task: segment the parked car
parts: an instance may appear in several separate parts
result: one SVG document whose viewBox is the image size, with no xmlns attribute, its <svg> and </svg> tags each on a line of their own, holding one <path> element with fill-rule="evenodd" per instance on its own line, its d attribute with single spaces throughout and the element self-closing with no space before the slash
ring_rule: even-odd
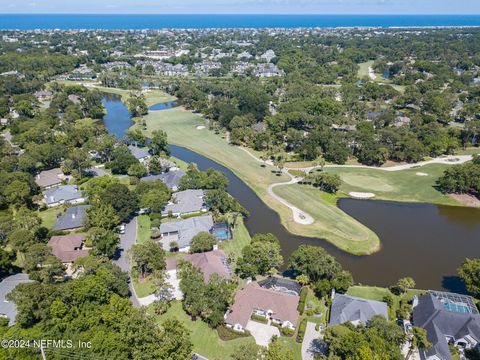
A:
<svg viewBox="0 0 480 360">
<path fill-rule="evenodd" d="M 119 228 L 119 233 L 121 234 L 125 234 L 126 226 L 125 224 L 121 224 Z"/>
</svg>

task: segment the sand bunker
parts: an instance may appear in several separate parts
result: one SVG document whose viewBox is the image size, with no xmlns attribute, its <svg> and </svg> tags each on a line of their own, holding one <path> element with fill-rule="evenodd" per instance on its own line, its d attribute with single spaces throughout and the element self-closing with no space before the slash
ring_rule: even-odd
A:
<svg viewBox="0 0 480 360">
<path fill-rule="evenodd" d="M 421 172 L 417 172 L 416 175 L 417 176 L 423 176 L 421 177 L 425 176 L 429 176 L 427 175 L 429 174 Z"/>
<path fill-rule="evenodd" d="M 195 129 L 200 130 L 205 129 L 205 126 L 201 125 L 199 125 L 195 127 L 197 128 Z"/>
<path fill-rule="evenodd" d="M 374 193 L 362 192 L 350 192 L 349 195 L 350 197 L 360 199 L 367 199 L 375 197 L 375 195 Z"/>
</svg>

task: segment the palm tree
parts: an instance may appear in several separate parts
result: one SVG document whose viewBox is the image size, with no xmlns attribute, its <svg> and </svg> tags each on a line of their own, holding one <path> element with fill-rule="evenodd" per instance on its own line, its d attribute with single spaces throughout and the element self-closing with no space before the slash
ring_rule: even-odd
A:
<svg viewBox="0 0 480 360">
<path fill-rule="evenodd" d="M 427 337 L 427 333 L 426 330 L 418 327 L 413 327 L 412 332 L 413 330 L 411 341 L 411 343 L 408 354 L 407 353 L 406 360 L 408 360 L 409 359 L 414 350 L 422 349 L 426 351 L 432 347 L 432 344 L 428 341 Z"/>
</svg>

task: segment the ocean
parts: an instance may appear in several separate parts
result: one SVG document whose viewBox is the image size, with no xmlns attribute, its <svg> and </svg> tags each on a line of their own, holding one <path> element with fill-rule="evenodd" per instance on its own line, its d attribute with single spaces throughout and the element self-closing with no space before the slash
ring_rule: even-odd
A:
<svg viewBox="0 0 480 360">
<path fill-rule="evenodd" d="M 110 30 L 119 29 L 150 29 L 173 28 L 283 28 L 312 27 L 324 28 L 347 27 L 433 27 L 456 26 L 480 26 L 480 15 L 343 15 L 173 15 L 131 14 L 125 15 L 103 14 L 0 14 L 0 29 L 4 30 L 9 29 L 29 30 L 38 29 L 106 29 Z"/>
</svg>

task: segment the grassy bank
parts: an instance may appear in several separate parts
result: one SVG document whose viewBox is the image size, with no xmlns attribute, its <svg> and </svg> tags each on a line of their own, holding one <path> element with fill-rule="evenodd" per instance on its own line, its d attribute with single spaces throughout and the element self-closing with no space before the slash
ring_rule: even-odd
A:
<svg viewBox="0 0 480 360">
<path fill-rule="evenodd" d="M 266 204 L 280 214 L 282 222 L 289 231 L 295 234 L 319 238 L 324 238 L 344 250 L 356 254 L 369 254 L 379 249 L 379 239 L 373 232 L 341 211 L 332 203 L 319 198 L 314 202 L 321 205 L 324 211 L 311 211 L 315 221 L 312 225 L 299 225 L 293 221 L 291 210 L 278 202 L 267 193 L 268 184 L 279 182 L 285 182 L 289 180 L 285 175 L 277 176 L 272 166 L 261 167 L 259 162 L 248 153 L 240 148 L 230 145 L 223 139 L 206 128 L 207 124 L 201 116 L 180 108 L 166 110 L 152 112 L 144 118 L 146 122 L 149 135 L 154 130 L 161 129 L 167 132 L 170 143 L 186 147 L 212 159 L 229 168 L 257 193 Z M 309 195 L 300 192 L 301 199 L 293 195 L 290 200 L 293 204 L 310 213 L 311 205 Z M 283 191 L 283 187 L 279 187 L 279 191 Z"/>
</svg>

